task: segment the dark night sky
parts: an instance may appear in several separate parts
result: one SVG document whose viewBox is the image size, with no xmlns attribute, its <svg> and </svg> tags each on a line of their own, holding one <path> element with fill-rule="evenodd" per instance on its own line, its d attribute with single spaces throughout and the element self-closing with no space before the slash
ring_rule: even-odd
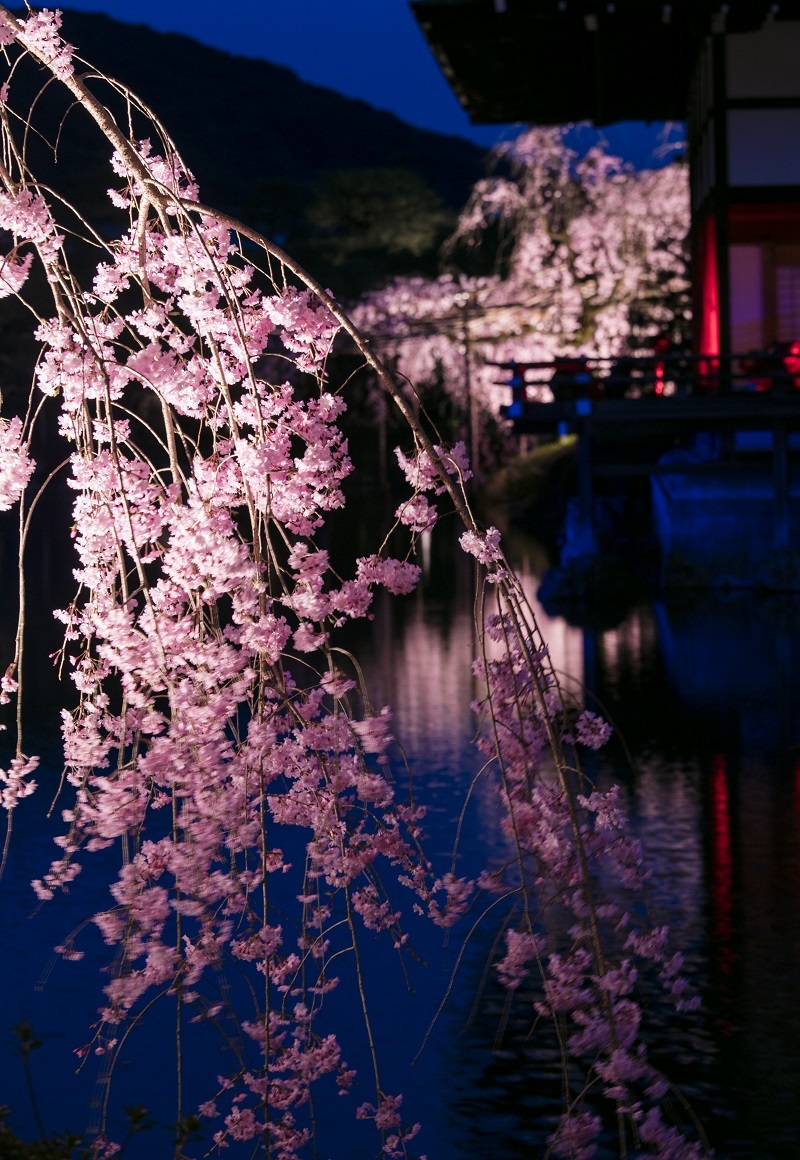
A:
<svg viewBox="0 0 800 1160">
<path fill-rule="evenodd" d="M 304 80 L 365 100 L 379 108 L 389 110 L 410 123 L 444 133 L 462 135 L 487 148 L 501 136 L 513 135 L 514 127 L 472 127 L 441 74 L 411 14 L 407 0 L 236 0 L 227 6 L 216 0 L 68 0 L 64 7 L 103 12 L 119 20 L 147 24 L 160 31 L 180 32 L 235 54 L 260 57 L 290 67 Z M 652 153 L 658 147 L 662 127 L 628 124 L 603 130 L 610 148 L 638 166 L 658 164 Z M 588 147 L 594 137 L 585 129 L 578 140 Z"/>
</svg>

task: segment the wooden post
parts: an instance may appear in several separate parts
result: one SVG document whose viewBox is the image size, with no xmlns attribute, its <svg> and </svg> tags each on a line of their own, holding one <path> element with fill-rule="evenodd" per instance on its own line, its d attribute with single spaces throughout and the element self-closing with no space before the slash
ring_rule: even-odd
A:
<svg viewBox="0 0 800 1160">
<path fill-rule="evenodd" d="M 578 499 L 580 533 L 581 543 L 586 546 L 583 554 L 591 555 L 597 552 L 593 513 L 592 417 L 592 401 L 588 398 L 577 398 L 575 402 L 577 437 Z"/>
<path fill-rule="evenodd" d="M 465 294 L 463 304 L 463 330 L 464 376 L 468 444 L 472 477 L 472 488 L 476 487 L 480 481 L 480 414 L 472 387 L 471 363 L 470 300 L 469 296 Z"/>
</svg>

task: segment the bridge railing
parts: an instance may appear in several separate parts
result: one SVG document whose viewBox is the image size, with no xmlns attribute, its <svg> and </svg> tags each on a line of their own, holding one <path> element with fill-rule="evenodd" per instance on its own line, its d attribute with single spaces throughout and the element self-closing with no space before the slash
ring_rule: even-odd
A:
<svg viewBox="0 0 800 1160">
<path fill-rule="evenodd" d="M 512 418 L 520 414 L 526 402 L 545 401 L 550 393 L 556 402 L 585 398 L 598 399 L 633 399 L 651 396 L 705 396 L 741 392 L 788 392 L 800 389 L 800 342 L 774 344 L 766 350 L 723 355 L 669 350 L 652 354 L 636 354 L 612 356 L 565 356 L 555 359 L 530 362 L 512 361 L 489 364 L 507 372 L 508 377 L 498 383 L 510 387 L 511 397 L 506 413 Z"/>
</svg>

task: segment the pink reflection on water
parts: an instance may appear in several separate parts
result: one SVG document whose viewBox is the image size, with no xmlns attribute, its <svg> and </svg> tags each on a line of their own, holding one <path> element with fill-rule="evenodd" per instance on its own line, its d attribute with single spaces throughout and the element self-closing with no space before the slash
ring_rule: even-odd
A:
<svg viewBox="0 0 800 1160">
<path fill-rule="evenodd" d="M 733 874 L 734 868 L 731 835 L 731 820 L 726 757 L 718 753 L 712 757 L 711 780 L 711 867 L 712 932 L 716 951 L 716 966 L 725 975 L 731 974 L 734 958 L 731 942 L 733 931 Z"/>
</svg>

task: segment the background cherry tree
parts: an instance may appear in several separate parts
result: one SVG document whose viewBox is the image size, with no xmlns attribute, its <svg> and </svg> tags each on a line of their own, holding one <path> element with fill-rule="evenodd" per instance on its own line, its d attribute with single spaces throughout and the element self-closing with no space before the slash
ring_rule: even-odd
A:
<svg viewBox="0 0 800 1160">
<path fill-rule="evenodd" d="M 654 971 L 679 1010 L 692 1005 L 666 930 L 637 918 L 648 877 L 613 791 L 598 793 L 581 772 L 580 752 L 605 742 L 609 726 L 566 702 L 525 596 L 504 556 L 497 529 L 482 527 L 465 498 L 470 469 L 463 443 L 448 445 L 416 419 L 413 406 L 336 301 L 266 238 L 204 205 L 190 171 L 156 117 L 124 87 L 97 74 L 59 36 L 59 15 L 46 10 L 19 18 L 0 5 L 0 39 L 8 68 L 1 94 L 0 228 L 4 242 L 0 280 L 5 295 L 29 295 L 39 354 L 26 412 L 0 420 L 0 508 L 20 507 L 20 629 L 2 681 L 2 700 L 17 702 L 16 753 L 0 776 L 7 821 L 35 786 L 36 756 L 26 752 L 24 684 L 26 542 L 32 512 L 47 499 L 50 480 L 36 477 L 30 445 L 38 425 L 57 422 L 69 487 L 73 493 L 75 599 L 55 613 L 65 627 L 61 662 L 74 687 L 74 708 L 63 713 L 63 828 L 52 863 L 32 885 L 43 904 L 68 887 L 98 851 L 116 849 L 120 865 L 105 908 L 90 917 L 109 948 L 109 970 L 95 1033 L 80 1053 L 101 1055 L 112 1072 L 130 1027 L 165 1004 L 176 1061 L 176 1123 L 195 1113 L 209 1126 L 213 1149 L 290 1160 L 316 1152 L 319 1136 L 342 1129 L 314 1121 L 312 1089 L 327 1082 L 348 1093 L 356 1076 L 328 1022 L 345 958 L 355 974 L 358 1012 L 370 1047 L 371 1094 L 350 1110 L 377 1128 L 382 1156 L 409 1156 L 420 1126 L 401 1120 L 401 1093 L 385 1089 L 365 995 L 360 947 L 365 930 L 406 953 L 408 912 L 454 932 L 469 908 L 472 925 L 502 900 L 509 915 L 497 975 L 513 994 L 531 972 L 541 981 L 532 1019 L 548 1019 L 565 1062 L 564 1100 L 547 1155 L 579 1159 L 593 1155 L 606 1118 L 622 1156 L 697 1157 L 707 1150 L 668 1124 L 661 1111 L 669 1086 L 648 1062 L 634 993 L 639 969 Z M 407 594 L 417 582 L 416 539 L 433 527 L 444 504 L 462 522 L 460 545 L 475 561 L 479 741 L 513 854 L 507 866 L 470 882 L 430 860 L 424 849 L 424 812 L 394 777 L 391 710 L 372 706 L 356 660 L 336 642 L 345 622 L 368 615 L 375 588 Z M 324 539 L 330 515 L 344 505 L 352 466 L 341 426 L 349 382 L 332 382 L 332 350 L 344 335 L 408 425 L 398 458 L 409 490 L 369 551 L 335 572 Z M 109 196 L 121 215 L 118 237 L 104 238 L 31 173 L 26 150 L 36 109 L 13 110 L 14 83 L 22 68 L 40 69 L 44 86 L 54 80 L 110 143 Z M 196 1020 L 218 1028 L 235 1060 L 224 1076 L 210 1059 L 206 1099 L 188 1110 L 180 1089 L 183 1042 Z M 121 1151 L 102 1121 L 91 1155 L 110 1158 Z M 407 550 L 392 557 L 385 548 L 392 526 L 405 530 Z M 82 958 L 78 939 L 55 948 L 69 961 Z M 174 1155 L 186 1156 L 188 1133 L 179 1129 Z"/>
<path fill-rule="evenodd" d="M 443 252 L 445 271 L 438 279 L 399 278 L 367 295 L 354 311 L 354 319 L 375 341 L 398 375 L 417 385 L 436 383 L 466 411 L 470 404 L 494 415 L 511 397 L 494 362 L 547 362 L 568 355 L 611 357 L 651 349 L 658 336 L 680 345 L 687 340 L 690 315 L 687 236 L 689 225 L 688 169 L 681 161 L 656 170 L 636 171 L 596 146 L 581 158 L 565 144 L 565 130 L 530 128 L 493 151 L 494 173 L 477 183 Z M 545 386 L 539 396 L 550 398 Z"/>
</svg>

